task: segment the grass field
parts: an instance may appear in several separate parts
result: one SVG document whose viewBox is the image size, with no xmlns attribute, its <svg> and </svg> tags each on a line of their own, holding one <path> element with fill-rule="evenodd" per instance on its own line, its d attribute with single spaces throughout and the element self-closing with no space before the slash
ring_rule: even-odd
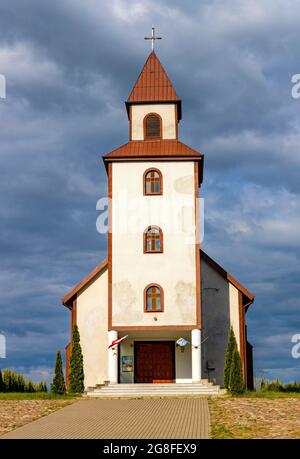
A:
<svg viewBox="0 0 300 459">
<path fill-rule="evenodd" d="M 260 391 L 254 391 L 250 392 L 246 392 L 240 395 L 239 395 L 235 397 L 242 398 L 300 398 L 300 393 L 284 392 L 261 391 Z"/>
</svg>

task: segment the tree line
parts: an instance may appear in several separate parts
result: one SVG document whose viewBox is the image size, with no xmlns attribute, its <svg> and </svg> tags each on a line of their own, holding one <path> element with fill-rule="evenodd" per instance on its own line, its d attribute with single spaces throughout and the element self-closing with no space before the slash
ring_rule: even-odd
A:
<svg viewBox="0 0 300 459">
<path fill-rule="evenodd" d="M 263 392 L 273 392 L 294 393 L 300 393 L 300 382 L 294 381 L 296 382 L 284 384 L 278 379 L 271 381 L 267 381 L 269 380 L 262 379 L 260 383 L 260 390 Z"/>
<path fill-rule="evenodd" d="M 47 384 L 43 381 L 37 384 L 34 383 L 29 379 L 26 380 L 24 376 L 20 373 L 17 373 L 12 370 L 8 368 L 2 372 L 0 368 L 0 392 L 25 392 L 29 393 L 38 392 L 47 392 Z"/>
<path fill-rule="evenodd" d="M 70 368 L 68 393 L 73 395 L 76 394 L 81 394 L 84 390 L 83 358 L 78 327 L 76 324 L 73 329 L 72 338 L 72 346 L 70 360 Z M 7 368 L 2 372 L 0 368 L 0 392 L 25 392 L 29 393 L 38 392 L 47 392 L 48 390 L 46 382 L 42 381 L 36 384 L 29 379 L 26 379 L 21 373 L 17 373 L 12 370 Z M 63 395 L 67 393 L 63 370 L 63 366 L 61 352 L 57 350 L 53 380 L 51 386 L 51 393 L 56 394 Z"/>
</svg>

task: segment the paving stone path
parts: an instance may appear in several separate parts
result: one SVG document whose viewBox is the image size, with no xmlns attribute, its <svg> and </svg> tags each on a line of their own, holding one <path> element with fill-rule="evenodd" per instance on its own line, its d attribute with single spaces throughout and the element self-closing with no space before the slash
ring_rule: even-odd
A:
<svg viewBox="0 0 300 459">
<path fill-rule="evenodd" d="M 110 439 L 201 439 L 210 437 L 210 423 L 208 403 L 206 399 L 201 398 L 197 399 L 174 399 L 108 400 L 81 400 L 72 404 L 53 413 L 3 435 L 1 439 Z"/>
</svg>

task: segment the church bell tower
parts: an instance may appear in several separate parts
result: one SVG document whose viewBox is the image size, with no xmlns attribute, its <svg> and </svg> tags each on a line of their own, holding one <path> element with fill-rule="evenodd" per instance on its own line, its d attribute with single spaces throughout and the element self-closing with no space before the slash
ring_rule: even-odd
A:
<svg viewBox="0 0 300 459">
<path fill-rule="evenodd" d="M 127 336 L 126 342 L 134 348 L 135 370 L 135 382 L 191 380 L 195 382 L 201 380 L 201 322 L 198 199 L 198 189 L 201 183 L 203 167 L 203 155 L 178 140 L 178 124 L 181 118 L 181 101 L 154 50 L 152 50 L 126 102 L 126 106 L 129 122 L 129 142 L 104 156 L 103 158 L 108 174 L 109 220 L 108 251 L 108 342 Z M 189 362 L 185 365 L 191 369 L 176 375 L 175 365 L 176 355 L 175 341 L 182 336 L 191 342 Z M 151 351 L 165 354 L 164 367 L 154 378 L 153 369 L 146 368 L 144 363 L 147 359 L 147 344 L 156 341 L 156 351 L 152 344 Z M 109 381 L 118 382 L 118 354 L 111 352 L 109 356 Z M 172 341 L 172 351 L 168 352 L 166 343 Z"/>
</svg>

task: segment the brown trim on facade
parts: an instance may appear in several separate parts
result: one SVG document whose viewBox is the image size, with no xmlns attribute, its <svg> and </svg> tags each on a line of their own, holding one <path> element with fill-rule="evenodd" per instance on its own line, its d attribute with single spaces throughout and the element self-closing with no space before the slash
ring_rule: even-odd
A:
<svg viewBox="0 0 300 459">
<path fill-rule="evenodd" d="M 68 392 L 69 389 L 69 381 L 70 365 L 71 347 L 71 342 L 69 342 L 67 346 L 65 348 L 65 357 L 66 361 L 65 372 L 66 388 Z"/>
<path fill-rule="evenodd" d="M 143 234 L 143 253 L 146 254 L 152 254 L 163 253 L 163 233 L 160 227 L 159 227 L 155 225 L 149 225 L 145 230 Z M 161 250 L 157 250 L 151 251 L 153 250 L 147 250 L 147 234 L 150 229 L 156 229 L 159 231 L 160 249 Z"/>
<path fill-rule="evenodd" d="M 66 346 L 65 351 L 65 355 L 66 363 L 65 372 L 66 388 L 68 391 L 69 385 L 70 361 L 72 346 L 72 337 L 74 326 L 77 325 L 77 295 L 76 295 L 72 302 L 72 306 L 70 308 L 71 317 L 70 324 L 70 341 L 68 345 Z"/>
<path fill-rule="evenodd" d="M 113 171 L 112 164 L 109 164 L 108 167 L 108 331 L 112 330 L 112 194 L 113 196 L 112 188 L 112 184 L 113 176 L 112 178 Z"/>
<path fill-rule="evenodd" d="M 70 301 L 79 291 L 87 285 L 89 281 L 90 281 L 106 267 L 107 265 L 108 260 L 106 259 L 101 263 L 83 279 L 62 299 L 62 304 L 69 308 L 70 309 L 72 308 L 72 304 Z"/>
<path fill-rule="evenodd" d="M 179 124 L 178 115 L 178 107 L 176 103 L 175 106 L 175 126 L 176 140 L 178 140 L 178 122 Z"/>
<path fill-rule="evenodd" d="M 116 156 L 102 159 L 106 164 L 112 162 L 138 162 L 143 161 L 141 162 L 164 161 L 173 162 L 190 161 L 198 161 L 200 164 L 203 158 L 199 158 L 199 156 L 183 156 L 155 155 L 132 156 L 127 156 Z M 143 141 L 146 143 L 150 141 Z M 151 141 L 151 143 L 154 143 L 155 141 Z M 159 144 L 159 139 L 157 141 Z"/>
<path fill-rule="evenodd" d="M 247 305 L 248 306 L 253 303 L 254 299 L 254 295 L 250 292 L 232 276 L 226 271 L 215 261 L 210 257 L 201 249 L 200 251 L 201 255 L 199 255 L 226 279 L 240 291 L 246 298 L 250 300 Z"/>
<path fill-rule="evenodd" d="M 146 196 L 159 196 L 163 194 L 163 176 L 160 170 L 152 167 L 145 170 L 143 176 L 143 195 Z M 156 193 L 147 193 L 146 190 L 146 177 L 149 172 L 151 172 L 152 171 L 156 172 L 159 174 L 160 180 L 160 192 Z"/>
<path fill-rule="evenodd" d="M 74 326 L 77 324 L 77 296 L 73 301 L 73 305 L 71 311 L 71 324 L 70 337 L 72 341 L 72 334 Z"/>
<path fill-rule="evenodd" d="M 150 112 L 145 115 L 143 121 L 143 136 L 144 140 L 151 140 L 149 141 L 156 140 L 162 140 L 163 136 L 163 123 L 162 118 L 158 113 L 154 112 Z M 160 122 L 160 135 L 151 137 L 152 136 L 147 136 L 147 129 L 146 124 L 147 120 L 150 116 L 154 116 L 158 118 Z"/>
<path fill-rule="evenodd" d="M 245 311 L 243 303 L 243 295 L 239 290 L 238 294 L 239 306 L 239 323 L 240 345 L 240 354 L 242 363 L 243 377 L 245 385 L 247 385 L 247 371 L 246 350 L 246 340 L 245 319 Z"/>
<path fill-rule="evenodd" d="M 169 161 L 173 162 L 180 161 L 191 161 L 189 162 L 196 161 L 201 162 L 203 158 L 199 157 L 198 155 L 192 156 L 182 156 L 160 155 L 162 156 L 156 155 L 151 155 L 131 156 L 127 156 L 124 155 L 120 156 L 115 156 L 107 158 L 103 158 L 105 163 L 116 162 L 137 162 L 144 161 L 142 162 L 163 161 Z M 148 142 L 154 143 L 154 140 L 149 141 L 145 141 L 145 145 Z M 158 146 L 159 148 L 159 140 L 157 140 Z"/>
<path fill-rule="evenodd" d="M 246 342 L 246 351 L 247 371 L 247 389 L 251 391 L 254 390 L 254 382 L 253 363 L 253 348 L 251 344 L 247 341 Z M 247 337 L 247 328 L 246 330 L 246 339 Z"/>
<path fill-rule="evenodd" d="M 130 106 L 129 109 L 129 140 L 132 141 L 132 106 Z"/>
<path fill-rule="evenodd" d="M 198 185 L 199 181 L 198 176 L 199 171 L 198 170 L 198 165 L 195 161 L 194 166 L 194 176 L 195 198 L 195 256 L 196 281 L 196 320 L 197 328 L 201 329 L 201 290 L 200 269 L 200 244 L 199 223 L 199 219 L 198 196 Z"/>
<path fill-rule="evenodd" d="M 147 313 L 159 313 L 164 312 L 164 291 L 162 287 L 159 284 L 155 283 L 150 283 L 144 288 L 144 292 L 143 296 L 144 300 L 144 312 Z M 152 287 L 155 287 L 159 289 L 160 291 L 160 299 L 161 309 L 157 310 L 147 310 L 147 290 Z"/>
</svg>

